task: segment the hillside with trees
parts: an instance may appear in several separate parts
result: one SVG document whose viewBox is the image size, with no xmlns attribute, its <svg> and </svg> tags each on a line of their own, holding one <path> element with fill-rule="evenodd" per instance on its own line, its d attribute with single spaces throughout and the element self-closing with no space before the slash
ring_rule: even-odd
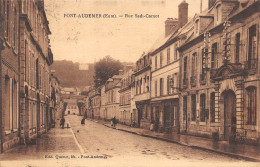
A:
<svg viewBox="0 0 260 167">
<path fill-rule="evenodd" d="M 94 73 L 94 66 L 93 64 L 89 64 L 89 66 L 88 70 L 79 70 L 79 63 L 74 63 L 71 61 L 61 60 L 63 61 L 57 61 L 57 60 L 51 65 L 51 69 L 54 70 L 55 70 L 55 74 L 58 78 L 60 81 L 62 87 L 77 87 L 82 88 L 86 86 L 92 85 L 94 82 L 94 77 L 93 79 Z"/>
</svg>

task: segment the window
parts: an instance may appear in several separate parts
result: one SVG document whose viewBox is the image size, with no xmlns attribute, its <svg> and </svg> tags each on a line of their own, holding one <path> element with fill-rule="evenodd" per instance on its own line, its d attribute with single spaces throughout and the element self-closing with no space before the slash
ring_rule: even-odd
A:
<svg viewBox="0 0 260 167">
<path fill-rule="evenodd" d="M 155 98 L 157 95 L 157 81 L 155 81 Z"/>
<path fill-rule="evenodd" d="M 4 89 L 5 91 L 4 92 L 5 96 L 3 96 L 4 101 L 3 99 L 4 104 L 5 104 L 7 105 L 2 105 L 3 109 L 3 110 L 6 114 L 5 113 L 4 126 L 4 130 L 9 130 L 11 129 L 10 124 L 10 98 L 11 100 L 10 93 L 10 80 L 9 76 L 6 75 L 5 78 L 5 86 L 4 84 L 5 89 Z"/>
<path fill-rule="evenodd" d="M 167 64 L 171 63 L 170 62 L 170 48 L 168 48 L 167 51 Z"/>
<path fill-rule="evenodd" d="M 196 95 L 195 94 L 191 96 L 191 105 L 192 115 L 191 119 L 192 121 L 196 121 Z"/>
<path fill-rule="evenodd" d="M 167 93 L 169 96 L 171 88 L 170 85 L 170 78 L 171 80 L 170 75 L 168 75 L 167 78 Z"/>
<path fill-rule="evenodd" d="M 184 68 L 183 78 L 186 79 L 187 77 L 187 67 L 188 57 L 186 57 L 188 56 L 184 57 L 184 67 L 183 70 Z"/>
<path fill-rule="evenodd" d="M 217 64 L 216 60 L 217 56 L 216 53 L 217 55 L 217 43 L 214 43 L 212 46 L 212 50 L 211 53 L 212 51 L 211 56 L 211 68 L 215 69 L 216 67 L 217 69 Z"/>
<path fill-rule="evenodd" d="M 14 12 L 14 17 L 13 30 L 13 39 L 14 49 L 16 49 L 16 38 L 17 28 L 16 28 L 18 23 L 17 22 L 17 11 L 15 7 Z"/>
<path fill-rule="evenodd" d="M 163 91 L 164 84 L 163 86 L 164 82 L 163 84 L 163 78 L 160 78 L 160 96 L 164 95 L 163 94 L 164 89 Z"/>
<path fill-rule="evenodd" d="M 247 124 L 250 125 L 256 125 L 256 104 L 257 100 L 256 97 L 257 99 L 256 92 L 256 87 L 249 87 L 247 88 L 246 89 L 246 102 L 247 118 Z"/>
<path fill-rule="evenodd" d="M 27 74 L 27 69 L 28 67 L 26 63 L 27 63 L 27 40 L 25 40 L 24 53 L 25 57 L 24 58 L 24 64 L 25 70 L 24 68 L 25 81 L 28 81 Z"/>
<path fill-rule="evenodd" d="M 155 56 L 155 69 L 157 69 L 157 56 Z"/>
<path fill-rule="evenodd" d="M 239 63 L 239 59 L 240 55 L 239 56 L 240 52 L 240 33 L 237 33 L 235 39 L 235 57 L 236 55 L 235 59 L 235 63 Z"/>
<path fill-rule="evenodd" d="M 197 53 L 196 52 L 192 54 L 192 69 L 191 74 L 192 72 L 192 77 L 195 78 L 197 69 L 196 70 L 197 66 L 197 63 L 196 65 L 197 61 Z"/>
<path fill-rule="evenodd" d="M 210 114 L 211 122 L 215 122 L 215 94 L 213 91 L 210 95 Z"/>
<path fill-rule="evenodd" d="M 178 54 L 177 56 L 178 53 L 177 48 L 177 44 L 175 44 L 174 47 L 174 53 L 175 51 L 174 56 L 174 60 L 177 60 L 178 58 Z"/>
<path fill-rule="evenodd" d="M 188 119 L 186 118 L 187 114 L 187 96 L 184 96 L 183 99 L 183 120 L 184 120 Z"/>
<path fill-rule="evenodd" d="M 256 25 L 253 25 L 249 30 L 249 46 L 248 61 L 248 69 L 256 68 L 256 66 L 257 60 L 256 62 L 257 54 L 257 45 L 256 30 Z"/>
<path fill-rule="evenodd" d="M 200 97 L 200 120 L 201 122 L 205 122 L 206 116 L 205 106 L 206 104 L 206 99 L 205 94 L 201 94 Z"/>
<path fill-rule="evenodd" d="M 162 67 L 163 55 L 164 54 L 160 53 L 160 67 Z"/>
<path fill-rule="evenodd" d="M 9 21 L 10 17 L 10 0 L 7 0 L 7 4 L 6 15 L 6 36 L 9 41 L 9 25 L 10 19 Z"/>
</svg>

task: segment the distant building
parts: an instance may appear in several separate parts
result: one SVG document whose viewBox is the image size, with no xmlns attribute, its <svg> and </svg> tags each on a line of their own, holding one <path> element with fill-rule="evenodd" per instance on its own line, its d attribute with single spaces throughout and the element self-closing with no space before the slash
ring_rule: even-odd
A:
<svg viewBox="0 0 260 167">
<path fill-rule="evenodd" d="M 122 80 L 120 81 L 121 85 L 119 92 L 120 96 L 119 113 L 119 122 L 124 124 L 131 125 L 132 121 L 131 103 L 131 82 L 133 71 L 132 69 L 128 69 L 128 71 L 125 71 L 122 77 Z"/>
<path fill-rule="evenodd" d="M 132 89 L 134 89 L 134 99 L 136 108 L 132 108 L 133 112 L 132 113 L 133 120 L 135 125 L 139 127 L 149 129 L 150 125 L 151 118 L 150 111 L 151 111 L 150 98 L 151 84 L 151 59 L 149 54 L 144 54 L 137 60 L 136 65 L 136 72 L 133 74 L 135 78 L 134 84 Z"/>
<path fill-rule="evenodd" d="M 121 75 L 115 75 L 111 78 L 108 79 L 105 85 L 105 89 L 106 99 L 106 119 L 113 119 L 111 118 L 116 117 L 116 119 L 119 119 L 120 115 L 119 108 L 119 100 L 120 96 L 119 95 L 120 83 L 122 76 L 122 73 L 120 73 Z"/>
</svg>

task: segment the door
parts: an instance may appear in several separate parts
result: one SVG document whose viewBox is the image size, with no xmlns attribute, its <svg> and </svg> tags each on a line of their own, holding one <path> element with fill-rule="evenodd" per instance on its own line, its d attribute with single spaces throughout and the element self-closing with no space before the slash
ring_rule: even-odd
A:
<svg viewBox="0 0 260 167">
<path fill-rule="evenodd" d="M 160 121 L 159 112 L 159 106 L 156 106 L 155 109 L 155 130 L 157 131 L 159 128 L 159 119 Z"/>
<path fill-rule="evenodd" d="M 166 132 L 170 132 L 170 127 L 171 129 L 170 125 L 171 127 L 171 118 L 170 114 L 171 116 L 170 112 L 171 108 L 170 105 L 164 105 L 164 125 Z"/>
<path fill-rule="evenodd" d="M 235 139 L 236 135 L 236 97 L 234 92 L 232 91 L 228 91 L 224 93 L 224 134 L 225 140 L 229 141 L 233 141 Z"/>
</svg>

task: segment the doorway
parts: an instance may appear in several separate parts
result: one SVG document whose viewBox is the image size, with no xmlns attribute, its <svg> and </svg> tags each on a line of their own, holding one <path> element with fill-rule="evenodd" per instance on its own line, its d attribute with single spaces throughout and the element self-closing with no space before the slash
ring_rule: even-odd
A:
<svg viewBox="0 0 260 167">
<path fill-rule="evenodd" d="M 222 95 L 224 102 L 224 139 L 231 142 L 235 140 L 236 134 L 236 97 L 235 93 L 231 90 L 229 90 L 224 92 L 223 91 Z"/>
</svg>

